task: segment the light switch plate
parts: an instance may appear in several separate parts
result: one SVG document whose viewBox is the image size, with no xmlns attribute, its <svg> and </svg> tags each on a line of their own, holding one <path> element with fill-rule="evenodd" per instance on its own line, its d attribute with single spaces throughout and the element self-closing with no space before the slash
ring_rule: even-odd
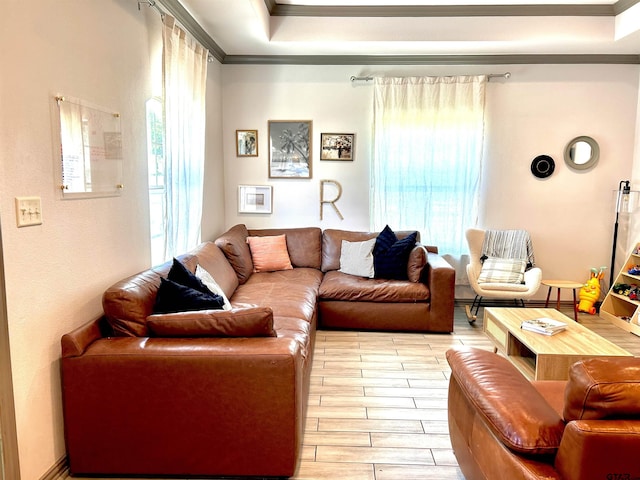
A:
<svg viewBox="0 0 640 480">
<path fill-rule="evenodd" d="M 31 197 L 15 197 L 17 226 L 22 227 L 42 224 L 42 217 L 41 198 L 36 196 Z"/>
</svg>

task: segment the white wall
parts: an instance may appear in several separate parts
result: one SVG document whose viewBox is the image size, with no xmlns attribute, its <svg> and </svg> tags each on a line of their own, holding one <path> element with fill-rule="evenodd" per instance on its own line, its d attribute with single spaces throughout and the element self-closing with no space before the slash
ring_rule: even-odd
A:
<svg viewBox="0 0 640 480">
<path fill-rule="evenodd" d="M 240 66 L 223 65 L 223 97 L 225 181 L 225 219 L 228 226 L 241 222 L 255 228 L 274 226 L 284 227 L 320 225 L 324 228 L 339 228 L 365 230 L 369 229 L 368 193 L 369 189 L 368 166 L 370 151 L 372 119 L 372 91 L 370 86 L 354 86 L 348 81 L 355 68 L 344 67 Z M 312 120 L 312 179 L 268 179 L 268 120 Z M 274 186 L 272 215 L 237 213 L 237 188 L 239 184 Z M 319 161 L 320 132 L 331 133 L 355 133 L 355 160 L 351 162 Z M 342 198 L 335 204 L 346 219 L 342 222 L 330 206 L 325 206 L 324 220 L 320 222 L 319 200 L 321 179 L 337 180 L 344 188 Z M 235 129 L 258 129 L 259 157 L 236 157 L 235 142 Z"/>
<path fill-rule="evenodd" d="M 148 12 L 138 12 L 136 1 L 124 0 L 89 2 L 78 0 L 43 0 L 36 4 L 11 0 L 4 4 L 0 25 L 1 61 L 0 116 L 0 216 L 3 226 L 3 245 L 11 355 L 13 373 L 21 479 L 39 479 L 65 452 L 62 422 L 59 368 L 60 336 L 101 314 L 101 293 L 113 282 L 147 266 L 150 259 L 144 103 L 150 92 L 149 46 L 146 24 Z M 56 94 L 76 97 L 120 112 L 123 140 L 125 189 L 119 197 L 62 201 L 55 181 L 59 164 L 59 141 L 54 127 L 57 108 L 53 99 Z M 14 196 L 41 196 L 43 225 L 17 229 L 15 221 Z"/>
<path fill-rule="evenodd" d="M 8 322 L 13 375 L 21 479 L 38 479 L 65 455 L 59 371 L 61 335 L 101 315 L 101 295 L 113 282 L 150 266 L 149 218 L 146 149 L 145 100 L 161 93 L 161 20 L 158 13 L 131 0 L 43 0 L 36 4 L 14 0 L 5 3 L 0 21 L 0 68 L 0 218 L 2 222 Z M 72 96 L 120 112 L 123 138 L 125 188 L 121 196 L 79 200 L 62 200 L 56 181 L 59 164 L 59 146 L 54 95 Z M 205 171 L 209 172 L 206 198 L 209 215 L 202 228 L 212 238 L 223 230 L 222 181 L 210 172 L 221 172 L 220 63 L 209 63 L 207 102 L 207 153 Z M 13 197 L 34 195 L 42 198 L 43 225 L 17 229 Z"/>
<path fill-rule="evenodd" d="M 483 197 L 479 225 L 491 228 L 527 228 L 532 233 L 537 260 L 547 278 L 587 280 L 591 266 L 609 265 L 613 222 L 613 192 L 621 179 L 630 177 L 632 171 L 638 90 L 638 67 L 623 65 L 552 65 L 380 67 L 354 66 L 244 66 L 224 65 L 223 70 L 223 97 L 225 184 L 225 217 L 227 226 L 240 222 L 252 227 L 316 225 L 325 228 L 369 229 L 369 167 L 372 138 L 372 84 L 349 82 L 350 75 L 382 74 L 387 75 L 438 75 L 512 72 L 512 78 L 491 80 L 487 88 L 486 165 L 483 177 Z M 313 120 L 313 172 L 311 180 L 268 179 L 268 137 L 267 122 L 271 120 Z M 590 135 L 600 143 L 601 157 L 596 167 L 586 172 L 571 171 L 563 162 L 563 149 L 570 140 L 579 135 Z M 237 188 L 239 184 L 274 185 L 274 210 L 272 215 L 237 214 Z M 320 132 L 356 133 L 355 162 L 318 161 Z M 319 188 L 321 179 L 338 180 L 345 190 L 337 205 L 345 218 L 342 222 L 329 207 L 325 207 L 323 222 L 319 217 Z M 259 157 L 235 157 L 235 129 L 259 129 Z M 556 165 L 555 173 L 547 179 L 539 180 L 530 173 L 531 160 L 541 153 L 553 156 Z"/>
<path fill-rule="evenodd" d="M 202 241 L 213 240 L 225 230 L 224 207 L 224 196 L 225 190 L 223 170 L 222 115 L 221 80 L 222 66 L 217 60 L 208 63 L 207 87 L 206 137 L 205 156 L 203 212 L 201 231 Z"/>
</svg>

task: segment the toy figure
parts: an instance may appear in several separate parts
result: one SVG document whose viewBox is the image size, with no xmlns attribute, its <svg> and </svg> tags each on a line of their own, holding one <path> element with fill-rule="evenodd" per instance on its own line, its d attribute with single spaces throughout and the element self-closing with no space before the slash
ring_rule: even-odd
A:
<svg viewBox="0 0 640 480">
<path fill-rule="evenodd" d="M 579 292 L 579 303 L 577 306 L 578 311 L 591 314 L 592 315 L 596 313 L 594 305 L 599 298 L 601 291 L 600 281 L 603 278 L 606 267 L 602 266 L 599 270 L 595 268 L 591 268 L 591 277 L 582 287 Z"/>
</svg>

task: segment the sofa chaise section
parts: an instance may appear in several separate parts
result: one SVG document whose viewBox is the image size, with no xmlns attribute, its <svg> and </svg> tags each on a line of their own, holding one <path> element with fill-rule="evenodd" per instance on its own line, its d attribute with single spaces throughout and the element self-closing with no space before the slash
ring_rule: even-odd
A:
<svg viewBox="0 0 640 480">
<path fill-rule="evenodd" d="M 146 320 L 153 312 L 153 304 L 160 279 L 168 274 L 170 263 L 129 277 L 109 288 L 104 295 L 105 318 L 90 323 L 62 337 L 62 375 L 65 436 L 71 474 L 109 475 L 260 476 L 288 477 L 294 475 L 300 455 L 306 410 L 316 317 L 315 298 L 321 276 L 290 271 L 296 279 L 296 305 L 288 305 L 287 296 L 279 296 L 268 302 L 273 311 L 274 337 L 220 337 L 200 338 L 159 337 L 150 332 Z M 212 274 L 238 311 L 258 305 L 265 297 L 252 297 L 240 292 L 241 302 L 234 301 L 234 291 L 240 287 L 236 274 L 220 249 L 211 241 L 178 258 L 193 271 L 197 263 Z"/>
</svg>

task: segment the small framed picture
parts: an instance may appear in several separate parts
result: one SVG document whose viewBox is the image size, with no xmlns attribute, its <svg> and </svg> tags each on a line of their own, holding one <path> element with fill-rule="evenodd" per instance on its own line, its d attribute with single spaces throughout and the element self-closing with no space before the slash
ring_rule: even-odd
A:
<svg viewBox="0 0 640 480">
<path fill-rule="evenodd" d="M 238 157 L 258 157 L 258 130 L 236 130 L 236 149 Z"/>
<path fill-rule="evenodd" d="M 238 191 L 238 213 L 264 213 L 268 214 L 272 213 L 272 186 L 240 185 Z"/>
<path fill-rule="evenodd" d="M 312 175 L 311 143 L 312 135 L 312 121 L 308 120 L 288 121 L 281 121 L 269 120 L 269 178 L 303 178 L 310 179 Z"/>
<path fill-rule="evenodd" d="M 342 133 L 338 134 L 334 133 L 321 133 L 321 145 L 320 160 L 353 161 L 354 157 L 354 140 L 355 134 L 346 134 Z"/>
</svg>

